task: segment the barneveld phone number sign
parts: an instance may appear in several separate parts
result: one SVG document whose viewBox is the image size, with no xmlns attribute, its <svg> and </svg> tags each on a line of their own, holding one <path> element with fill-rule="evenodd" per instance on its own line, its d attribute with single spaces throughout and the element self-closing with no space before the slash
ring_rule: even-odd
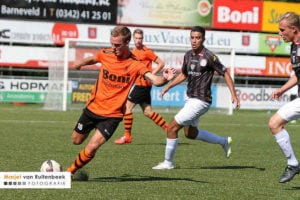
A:
<svg viewBox="0 0 300 200">
<path fill-rule="evenodd" d="M 16 1 L 6 0 L 1 0 L 1 4 L 0 15 L 1 18 L 22 19 L 44 20 L 51 21 L 62 21 L 75 22 L 105 24 L 115 24 L 116 18 L 116 8 L 117 0 L 63 0 L 20 0 Z"/>
</svg>

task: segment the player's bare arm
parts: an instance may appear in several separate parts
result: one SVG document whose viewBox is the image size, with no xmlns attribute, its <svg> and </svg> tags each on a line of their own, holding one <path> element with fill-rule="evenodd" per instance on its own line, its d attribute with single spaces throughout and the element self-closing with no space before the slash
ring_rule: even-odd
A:
<svg viewBox="0 0 300 200">
<path fill-rule="evenodd" d="M 165 65 L 164 61 L 162 61 L 158 56 L 155 61 L 154 61 L 157 65 L 155 69 L 152 70 L 153 75 L 154 74 L 157 74 L 159 72 L 163 69 Z"/>
<path fill-rule="evenodd" d="M 231 93 L 232 102 L 235 106 L 236 109 L 239 109 L 240 107 L 240 101 L 237 97 L 234 85 L 231 77 L 227 71 L 224 75 L 224 78 L 229 89 Z"/>
<path fill-rule="evenodd" d="M 296 75 L 294 75 L 296 74 L 292 75 L 288 81 L 281 87 L 277 89 L 272 92 L 271 99 L 278 99 L 281 95 L 294 86 L 298 83 L 298 81 Z"/>
<path fill-rule="evenodd" d="M 98 62 L 96 57 L 92 56 L 93 57 L 88 57 L 80 61 L 74 63 L 74 68 L 78 70 L 80 70 L 82 66 L 96 64 Z"/>
<path fill-rule="evenodd" d="M 163 97 L 166 92 L 167 94 L 168 90 L 169 90 L 173 87 L 183 82 L 186 78 L 186 76 L 182 73 L 180 73 L 173 81 L 168 83 L 162 90 L 160 96 Z"/>
<path fill-rule="evenodd" d="M 172 68 L 168 68 L 163 71 L 163 76 L 158 76 L 153 74 L 149 72 L 148 72 L 144 75 L 146 79 L 150 80 L 155 86 L 161 86 L 165 84 L 167 82 L 175 78 L 176 76 L 176 69 Z"/>
</svg>

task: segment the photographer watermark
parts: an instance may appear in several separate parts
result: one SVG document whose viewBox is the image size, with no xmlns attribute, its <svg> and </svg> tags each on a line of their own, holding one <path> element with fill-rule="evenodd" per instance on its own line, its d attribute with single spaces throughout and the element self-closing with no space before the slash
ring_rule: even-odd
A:
<svg viewBox="0 0 300 200">
<path fill-rule="evenodd" d="M 71 174 L 68 172 L 0 172 L 0 188 L 5 189 L 12 189 L 33 188 L 48 189 L 46 188 L 53 189 L 58 189 L 71 188 Z"/>
</svg>

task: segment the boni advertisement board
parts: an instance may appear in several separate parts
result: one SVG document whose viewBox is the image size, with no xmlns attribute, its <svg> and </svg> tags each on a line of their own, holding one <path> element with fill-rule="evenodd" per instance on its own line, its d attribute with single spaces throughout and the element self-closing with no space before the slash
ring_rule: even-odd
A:
<svg viewBox="0 0 300 200">
<path fill-rule="evenodd" d="M 6 0 L 1 0 L 0 18 L 14 19 L 18 19 L 22 20 L 26 19 L 42 21 L 49 21 L 83 23 L 106 24 L 115 24 L 116 20 L 116 14 L 117 0 L 95 0 L 91 1 L 85 0 L 77 1 L 79 0 L 53 0 L 49 1 L 41 0 L 20 0 L 16 1 Z"/>
<path fill-rule="evenodd" d="M 176 27 L 183 27 L 196 26 L 211 27 L 212 11 L 212 0 L 167 0 L 162 1 L 160 0 L 124 0 L 119 3 L 118 7 L 118 11 L 117 24 L 126 24 L 144 26 L 153 26 Z"/>
<path fill-rule="evenodd" d="M 262 19 L 263 5 L 263 1 L 241 0 L 214 0 L 213 21 L 213 28 L 221 29 L 240 30 L 261 31 L 262 27 Z"/>
<path fill-rule="evenodd" d="M 300 14 L 300 4 L 298 3 L 284 2 L 268 1 L 264 1 L 263 10 L 263 16 L 262 31 L 267 32 L 271 32 L 278 33 L 279 29 L 278 28 L 278 20 L 281 15 L 288 11 L 290 11 Z"/>
</svg>

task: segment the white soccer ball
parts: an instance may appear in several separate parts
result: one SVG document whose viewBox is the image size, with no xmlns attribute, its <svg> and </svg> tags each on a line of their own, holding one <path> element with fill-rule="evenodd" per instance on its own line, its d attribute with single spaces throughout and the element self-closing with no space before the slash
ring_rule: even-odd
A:
<svg viewBox="0 0 300 200">
<path fill-rule="evenodd" d="M 62 165 L 57 162 L 54 160 L 47 160 L 43 162 L 40 169 L 41 172 L 60 172 L 64 171 L 62 169 Z"/>
</svg>

